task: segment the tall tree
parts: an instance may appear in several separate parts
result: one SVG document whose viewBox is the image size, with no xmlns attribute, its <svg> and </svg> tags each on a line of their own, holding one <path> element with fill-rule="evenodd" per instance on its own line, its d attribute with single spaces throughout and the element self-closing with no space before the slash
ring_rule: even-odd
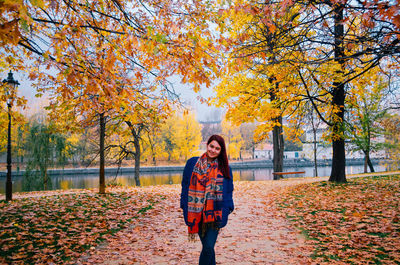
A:
<svg viewBox="0 0 400 265">
<path fill-rule="evenodd" d="M 226 97 L 233 99 L 231 105 L 237 106 L 251 102 L 253 106 L 250 110 L 240 114 L 236 111 L 237 119 L 245 119 L 249 116 L 255 115 L 257 119 L 262 121 L 266 114 L 273 118 L 279 115 L 271 115 L 272 110 L 283 110 L 283 115 L 290 123 L 290 118 L 296 120 L 302 119 L 304 106 L 307 101 L 314 107 L 319 118 L 325 122 L 330 129 L 333 152 L 330 181 L 345 182 L 345 129 L 346 96 L 351 88 L 349 84 L 378 66 L 391 67 L 390 56 L 397 56 L 399 52 L 399 42 L 395 36 L 398 31 L 397 15 L 392 14 L 391 19 L 383 19 L 381 4 L 373 1 L 360 2 L 356 1 L 287 1 L 263 2 L 249 1 L 234 1 L 221 13 L 220 28 L 228 32 L 230 37 L 221 38 L 222 43 L 230 46 L 241 45 L 234 56 L 236 57 L 235 64 L 228 65 L 226 75 L 230 80 L 235 77 L 233 93 Z M 273 101 L 264 88 L 266 83 L 273 88 L 278 84 L 279 88 L 274 90 L 278 105 L 272 105 Z M 397 14 L 398 8 L 394 2 L 386 2 L 385 6 Z M 223 86 L 219 95 L 223 97 L 223 92 L 227 86 Z M 268 84 L 265 77 L 273 78 Z M 263 72 L 263 78 L 256 75 Z M 260 110 L 261 114 L 252 109 Z"/>
<path fill-rule="evenodd" d="M 157 164 L 157 160 L 167 158 L 167 154 L 161 132 L 161 125 L 156 127 L 155 126 L 147 128 L 145 133 L 146 135 L 143 140 L 142 142 L 143 150 L 143 156 L 147 158 L 151 161 L 154 166 L 158 165 Z"/>
<path fill-rule="evenodd" d="M 149 105 L 154 103 L 162 117 L 163 109 L 157 107 L 161 101 L 171 104 L 175 100 L 165 101 L 166 94 L 175 98 L 172 88 L 168 82 L 168 77 L 175 75 L 181 76 L 184 83 L 193 83 L 195 90 L 199 90 L 201 84 L 210 85 L 210 80 L 216 66 L 216 59 L 208 55 L 212 46 L 210 27 L 203 25 L 204 16 L 208 14 L 208 4 L 201 1 L 193 1 L 187 4 L 180 1 L 104 1 L 88 2 L 84 0 L 62 1 L 47 0 L 30 2 L 21 0 L 13 7 L 8 0 L 1 3 L 12 18 L 12 27 L 6 27 L 6 33 L 14 36 L 13 44 L 23 48 L 31 58 L 37 58 L 37 65 L 32 67 L 31 78 L 42 80 L 39 93 L 46 91 L 50 96 L 52 110 L 62 114 L 69 112 L 80 118 L 83 125 L 99 115 L 112 118 L 126 116 L 126 110 L 144 112 Z M 54 70 L 51 74 L 41 72 L 42 66 Z M 141 124 L 140 119 L 135 120 L 129 119 L 130 124 Z M 6 40 L 11 43 L 10 38 Z"/>
</svg>

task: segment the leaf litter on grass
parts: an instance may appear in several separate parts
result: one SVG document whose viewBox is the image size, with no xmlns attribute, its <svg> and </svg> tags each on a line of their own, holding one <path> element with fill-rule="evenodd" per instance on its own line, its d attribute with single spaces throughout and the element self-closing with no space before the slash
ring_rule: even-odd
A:
<svg viewBox="0 0 400 265">
<path fill-rule="evenodd" d="M 317 264 L 332 264 L 336 263 L 349 264 L 400 264 L 400 175 L 390 176 L 368 177 L 350 179 L 346 184 L 337 184 L 326 182 L 299 185 L 288 189 L 280 198 L 279 203 L 281 210 L 306 236 L 309 244 L 313 246 L 314 250 L 312 257 Z"/>
<path fill-rule="evenodd" d="M 146 194 L 139 189 L 109 189 L 108 193 L 104 195 L 89 191 L 85 193 L 67 194 L 17 199 L 10 202 L 0 201 L 0 244 L 1 248 L 0 263 L 26 264 L 41 263 L 71 263 L 85 251 L 124 228 L 151 209 L 163 198 L 155 194 Z"/>
</svg>

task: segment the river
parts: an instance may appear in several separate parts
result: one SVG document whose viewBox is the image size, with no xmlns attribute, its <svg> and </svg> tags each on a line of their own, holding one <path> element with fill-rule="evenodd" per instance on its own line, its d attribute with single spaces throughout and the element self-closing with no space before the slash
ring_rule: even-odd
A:
<svg viewBox="0 0 400 265">
<path fill-rule="evenodd" d="M 62 189 L 83 189 L 98 188 L 99 179 L 97 174 L 77 174 L 75 175 L 54 175 L 50 176 L 51 190 Z M 143 186 L 155 185 L 176 184 L 181 183 L 182 172 L 176 172 L 158 173 L 141 173 L 140 179 Z M 244 181 L 270 180 L 274 177 L 272 175 L 273 169 L 271 168 L 260 168 L 258 169 L 238 169 L 233 171 L 233 180 Z M 13 176 L 13 192 L 19 192 L 39 190 L 41 186 L 30 183 L 22 176 Z M 106 175 L 106 183 L 114 182 L 126 186 L 134 186 L 135 182 L 133 174 L 124 174 L 116 177 L 113 175 Z M 284 177 L 314 176 L 314 167 L 287 167 L 284 171 L 305 171 L 305 174 L 288 175 Z M 363 166 L 361 165 L 346 166 L 346 174 L 352 174 L 363 173 Z M 322 167 L 318 167 L 318 176 L 329 176 L 331 171 L 331 166 L 324 166 Z M 0 177 L 0 193 L 5 194 L 5 177 Z M 385 171 L 386 167 L 383 165 L 374 165 L 376 171 Z"/>
</svg>

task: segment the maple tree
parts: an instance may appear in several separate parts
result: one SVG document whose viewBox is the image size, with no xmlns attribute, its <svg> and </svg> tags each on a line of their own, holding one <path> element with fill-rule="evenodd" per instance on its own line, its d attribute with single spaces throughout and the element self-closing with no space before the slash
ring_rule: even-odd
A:
<svg viewBox="0 0 400 265">
<path fill-rule="evenodd" d="M 285 117 L 288 123 L 298 124 L 297 120 L 301 119 L 303 106 L 308 102 L 313 106 L 320 119 L 330 127 L 333 152 L 331 181 L 345 182 L 345 153 L 344 116 L 347 107 L 346 96 L 350 88 L 349 83 L 353 82 L 379 65 L 383 68 L 397 67 L 391 61 L 399 54 L 398 27 L 398 6 L 393 2 L 378 3 L 373 1 L 358 2 L 344 1 L 320 1 L 308 2 L 283 0 L 274 2 L 240 1 L 233 1 L 220 11 L 221 17 L 219 27 L 223 32 L 220 42 L 229 48 L 229 56 L 221 87 L 217 95 L 220 103 L 228 103 L 232 113 L 230 117 L 238 122 L 256 119 L 262 123 L 258 131 L 261 135 L 271 130 L 273 126 L 282 123 L 272 121 L 281 115 Z M 383 6 L 391 11 L 383 11 Z M 231 81 L 233 86 L 228 87 Z"/>
<path fill-rule="evenodd" d="M 75 92 L 79 85 L 82 92 L 89 97 L 106 95 L 111 98 L 123 92 L 126 97 L 133 97 L 147 75 L 154 77 L 155 83 L 159 82 L 166 89 L 166 78 L 172 74 L 182 75 L 183 82 L 197 82 L 196 87 L 202 83 L 210 84 L 207 76 L 212 73 L 204 67 L 193 66 L 194 60 L 203 60 L 211 68 L 213 64 L 211 56 L 207 56 L 205 47 L 208 47 L 210 34 L 207 28 L 193 28 L 202 15 L 200 13 L 207 5 L 195 1 L 190 5 L 183 5 L 178 2 L 161 4 L 157 1 L 145 3 L 134 1 L 113 1 L 109 2 L 97 1 L 90 3 L 75 1 L 62 2 L 48 1 L 37 1 L 36 5 L 26 7 L 31 17 L 29 32 L 20 32 L 19 45 L 26 48 L 32 54 L 41 55 L 47 68 L 52 67 L 59 69 L 58 77 L 68 81 L 54 89 L 65 96 L 69 96 Z M 97 104 L 107 105 L 107 101 L 103 97 Z M 41 74 L 37 71 L 31 75 L 32 79 Z M 141 85 L 140 89 L 153 89 L 154 85 L 147 88 Z M 103 74 L 102 79 L 98 74 L 99 70 Z M 196 6 L 197 10 L 192 10 L 192 6 Z M 131 91 L 129 87 L 136 88 Z M 179 35 L 178 30 L 182 31 Z"/>
<path fill-rule="evenodd" d="M 142 155 L 141 150 L 142 143 L 142 138 L 145 131 L 149 125 L 145 123 L 132 123 L 131 121 L 127 120 L 125 122 L 126 126 L 127 124 L 127 129 L 130 133 L 133 140 L 128 142 L 122 147 L 123 153 L 127 154 L 125 155 L 131 154 L 134 156 L 135 164 L 135 181 L 137 186 L 140 186 L 140 160 Z M 133 148 L 129 150 L 128 144 L 133 145 Z"/>
<path fill-rule="evenodd" d="M 153 127 L 146 130 L 146 135 L 143 140 L 143 156 L 148 158 L 148 160 L 152 161 L 152 163 L 155 167 L 157 164 L 157 160 L 161 158 L 162 159 L 167 158 L 167 154 L 163 139 L 161 135 L 161 130 L 162 129 Z"/>
<path fill-rule="evenodd" d="M 276 55 L 269 52 L 274 49 L 275 42 L 284 41 L 285 37 L 280 36 L 261 24 L 259 29 L 256 20 L 261 18 L 249 12 L 248 5 L 243 6 L 239 1 L 223 11 L 220 25 L 221 31 L 231 35 L 227 37 L 222 37 L 220 41 L 222 46 L 227 48 L 228 55 L 225 68 L 222 74 L 223 79 L 217 87 L 217 95 L 213 102 L 220 106 L 228 105 L 227 117 L 235 123 L 252 122 L 256 121 L 258 126 L 255 132 L 255 140 L 260 141 L 269 137 L 269 132 L 272 131 L 274 172 L 281 172 L 283 168 L 284 139 L 283 134 L 283 116 L 287 116 L 293 110 L 286 108 L 287 103 L 280 93 L 286 93 L 284 87 L 288 84 L 283 82 L 282 75 L 290 70 L 282 70 L 282 66 L 266 68 L 267 64 L 277 61 Z M 285 24 L 285 20 L 278 23 Z M 252 15 L 255 16 L 254 21 Z"/>
<path fill-rule="evenodd" d="M 169 102 L 165 97 L 165 100 L 159 100 L 156 106 L 155 102 L 148 103 L 145 107 L 134 102 L 129 105 L 133 108 L 125 108 L 118 113 L 114 115 L 113 120 L 110 120 L 110 137 L 111 139 L 107 145 L 106 149 L 114 152 L 117 159 L 117 164 L 120 166 L 123 160 L 130 157 L 134 159 L 135 163 L 135 181 L 137 186 L 140 186 L 140 164 L 143 157 L 142 155 L 142 151 L 150 151 L 152 156 L 153 162 L 155 162 L 155 149 L 161 151 L 163 146 L 153 146 L 155 140 L 162 142 L 159 138 L 158 131 L 163 122 L 170 114 L 170 110 L 168 106 Z"/>
<path fill-rule="evenodd" d="M 174 132 L 176 132 L 176 128 L 177 124 L 178 116 L 174 113 L 161 124 L 160 129 L 160 131 L 163 143 L 164 149 L 167 155 L 167 160 L 171 162 L 171 159 L 179 159 L 179 155 L 176 151 L 176 141 L 174 137 Z"/>
<path fill-rule="evenodd" d="M 168 82 L 168 77 L 174 75 L 181 76 L 184 83 L 194 83 L 194 88 L 198 90 L 201 84 L 210 85 L 210 78 L 213 74 L 216 62 L 208 53 L 211 47 L 211 34 L 208 27 L 199 27 L 209 5 L 198 0 L 191 3 L 150 1 L 144 3 L 140 1 L 94 1 L 89 3 L 85 1 L 61 1 L 44 0 L 31 3 L 27 1 L 20 1 L 12 6 L 9 1 L 5 1 L 3 6 L 8 14 L 4 21 L 12 21 L 13 28 L 5 25 L 4 36 L 13 33 L 13 52 L 23 47 L 24 55 L 36 60 L 35 66 L 30 67 L 31 72 L 30 77 L 39 81 L 39 95 L 45 92 L 50 95 L 50 109 L 54 112 L 78 117 L 83 125 L 99 116 L 100 128 L 104 128 L 103 118 L 123 117 L 128 111 L 143 113 L 149 107 L 158 111 L 161 117 L 168 112 L 168 105 L 174 102 L 175 95 Z M 140 119 L 133 120 L 134 114 L 127 122 L 134 126 L 141 124 Z M 165 109 L 158 108 L 160 102 L 166 102 Z M 100 173 L 101 190 L 103 190 L 102 174 Z M 100 145 L 103 146 L 104 137 L 100 137 Z M 165 101 L 166 97 L 171 97 L 172 101 Z M 101 160 L 105 159 L 101 149 Z M 17 51 L 12 54 L 17 58 Z M 44 72 L 43 69 L 55 71 Z M 100 168 L 101 173 L 103 167 L 103 161 Z"/>
</svg>

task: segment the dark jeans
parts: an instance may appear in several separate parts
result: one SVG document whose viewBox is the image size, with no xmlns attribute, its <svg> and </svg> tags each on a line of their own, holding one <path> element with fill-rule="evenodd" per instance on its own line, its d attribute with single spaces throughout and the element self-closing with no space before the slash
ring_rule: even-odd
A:
<svg viewBox="0 0 400 265">
<path fill-rule="evenodd" d="M 218 230 L 211 228 L 207 229 L 207 230 L 202 238 L 201 234 L 202 232 L 200 227 L 199 236 L 202 243 L 202 249 L 199 260 L 199 265 L 214 265 L 216 264 L 214 247 L 218 236 L 219 230 Z"/>
</svg>

